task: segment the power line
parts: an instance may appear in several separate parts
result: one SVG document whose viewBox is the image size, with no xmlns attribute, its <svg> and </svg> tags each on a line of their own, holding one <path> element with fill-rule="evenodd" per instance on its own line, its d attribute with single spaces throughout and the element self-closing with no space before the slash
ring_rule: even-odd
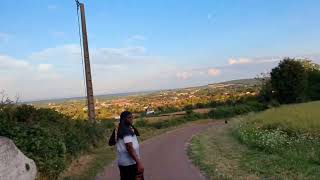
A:
<svg viewBox="0 0 320 180">
<path fill-rule="evenodd" d="M 79 12 L 80 2 L 77 0 L 75 0 L 77 7 L 77 14 L 78 28 L 79 42 L 80 46 L 81 58 L 82 67 L 83 79 L 83 85 L 85 96 L 87 95 L 86 85 L 85 76 L 84 60 L 83 56 L 82 41 L 81 30 L 80 19 Z M 88 102 L 86 99 L 86 104 L 87 106 Z"/>
</svg>

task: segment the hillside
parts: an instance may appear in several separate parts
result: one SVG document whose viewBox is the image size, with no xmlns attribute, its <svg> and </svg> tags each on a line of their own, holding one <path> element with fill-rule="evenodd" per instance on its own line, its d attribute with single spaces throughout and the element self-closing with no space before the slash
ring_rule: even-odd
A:
<svg viewBox="0 0 320 180">
<path fill-rule="evenodd" d="M 230 84 L 239 85 L 246 85 L 251 86 L 258 85 L 260 83 L 259 79 L 255 78 L 253 79 L 241 79 L 228 81 L 216 83 L 208 84 L 210 85 L 214 85 L 221 84 L 226 85 Z"/>
</svg>

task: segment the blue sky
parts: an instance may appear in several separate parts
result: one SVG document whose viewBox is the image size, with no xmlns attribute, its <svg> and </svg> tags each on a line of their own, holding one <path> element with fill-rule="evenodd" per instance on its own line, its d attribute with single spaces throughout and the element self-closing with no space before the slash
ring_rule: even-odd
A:
<svg viewBox="0 0 320 180">
<path fill-rule="evenodd" d="M 194 0 L 185 1 L 181 0 L 114 0 L 94 1 L 85 0 L 87 21 L 92 68 L 95 94 L 111 93 L 192 86 L 233 79 L 254 77 L 261 72 L 266 72 L 276 65 L 279 59 L 287 56 L 312 58 L 316 62 L 320 62 L 320 54 L 318 46 L 320 38 L 320 1 L 314 0 L 209 0 L 198 1 Z M 0 90 L 6 91 L 9 96 L 19 95 L 24 100 L 77 96 L 84 95 L 83 80 L 75 4 L 73 0 L 32 0 L 28 1 L 10 0 L 2 0 L 0 10 Z"/>
</svg>

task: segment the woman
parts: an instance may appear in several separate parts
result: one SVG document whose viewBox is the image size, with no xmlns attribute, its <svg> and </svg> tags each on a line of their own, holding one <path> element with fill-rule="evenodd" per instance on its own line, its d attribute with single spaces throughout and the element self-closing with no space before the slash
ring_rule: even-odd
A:
<svg viewBox="0 0 320 180">
<path fill-rule="evenodd" d="M 118 165 L 119 167 L 121 180 L 135 180 L 138 178 L 143 179 L 144 166 L 143 165 L 140 158 L 139 145 L 137 137 L 139 133 L 136 128 L 133 127 L 133 117 L 132 113 L 128 111 L 123 111 L 120 116 L 120 122 L 117 128 L 113 132 L 112 136 L 111 136 L 109 141 L 109 145 L 116 145 L 118 158 Z"/>
</svg>

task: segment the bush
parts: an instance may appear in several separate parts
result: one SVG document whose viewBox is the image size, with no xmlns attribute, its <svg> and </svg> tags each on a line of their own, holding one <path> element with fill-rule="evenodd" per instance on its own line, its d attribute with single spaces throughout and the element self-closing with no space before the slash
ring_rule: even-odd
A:
<svg viewBox="0 0 320 180">
<path fill-rule="evenodd" d="M 194 108 L 193 105 L 187 105 L 182 109 L 185 110 L 192 110 Z"/>
<path fill-rule="evenodd" d="M 241 142 L 250 146 L 264 151 L 270 153 L 277 153 L 290 159 L 295 159 L 299 161 L 310 161 L 319 164 L 320 162 L 320 141 L 319 137 L 314 137 L 308 136 L 301 134 L 292 133 L 288 133 L 280 129 L 273 128 L 267 129 L 257 128 L 250 125 L 243 124 L 237 131 L 237 136 Z"/>
<path fill-rule="evenodd" d="M 235 133 L 241 142 L 248 145 L 270 153 L 280 154 L 283 157 L 290 159 L 294 159 L 298 162 L 303 161 L 308 161 L 312 163 L 320 164 L 320 135 L 319 131 L 320 123 L 319 119 L 320 113 L 319 114 L 320 101 L 300 104 L 282 106 L 278 108 L 274 108 L 263 112 L 250 115 L 243 118 L 240 122 Z"/>
<path fill-rule="evenodd" d="M 186 109 L 186 115 L 190 115 L 194 114 L 194 111 L 192 109 L 188 109 L 187 111 Z"/>
<path fill-rule="evenodd" d="M 234 116 L 234 107 L 230 106 L 220 106 L 215 109 L 216 110 L 211 110 L 209 113 L 209 115 L 210 117 L 218 119 L 231 117 Z"/>
<path fill-rule="evenodd" d="M 136 120 L 135 125 L 137 127 L 147 127 L 148 125 L 147 121 L 145 119 L 141 119 L 137 121 Z"/>
<path fill-rule="evenodd" d="M 207 106 L 205 104 L 201 103 L 196 103 L 195 108 L 205 108 Z"/>
<path fill-rule="evenodd" d="M 264 110 L 268 107 L 267 106 L 263 104 L 256 101 L 249 101 L 244 104 L 228 105 L 230 106 L 224 105 L 226 106 L 219 106 L 214 109 L 210 111 L 209 110 L 208 116 L 215 119 L 228 118 L 238 115 L 246 114 L 250 112 L 256 112 Z"/>
<path fill-rule="evenodd" d="M 314 101 L 315 100 L 320 100 L 320 70 L 310 70 L 308 73 L 308 82 L 307 95 L 309 99 Z"/>
<path fill-rule="evenodd" d="M 76 157 L 80 154 L 89 150 L 93 146 L 97 146 L 101 142 L 105 142 L 107 130 L 114 126 L 112 122 L 108 122 L 90 123 L 86 121 L 74 120 L 51 109 L 37 109 L 32 106 L 26 105 L 10 105 L 4 106 L 0 109 L 0 136 L 4 136 L 12 139 L 20 150 L 30 158 L 35 161 L 41 176 L 48 177 L 51 179 L 56 179 L 63 170 L 67 167 L 69 163 L 68 159 L 72 159 Z"/>
<path fill-rule="evenodd" d="M 281 103 L 293 103 L 300 102 L 304 100 L 305 100 L 307 85 L 308 84 L 307 79 L 307 75 L 306 71 L 301 62 L 294 59 L 286 58 L 284 60 L 280 61 L 279 65 L 273 69 L 272 68 L 271 75 L 271 85 L 275 93 L 277 100 Z"/>
</svg>

